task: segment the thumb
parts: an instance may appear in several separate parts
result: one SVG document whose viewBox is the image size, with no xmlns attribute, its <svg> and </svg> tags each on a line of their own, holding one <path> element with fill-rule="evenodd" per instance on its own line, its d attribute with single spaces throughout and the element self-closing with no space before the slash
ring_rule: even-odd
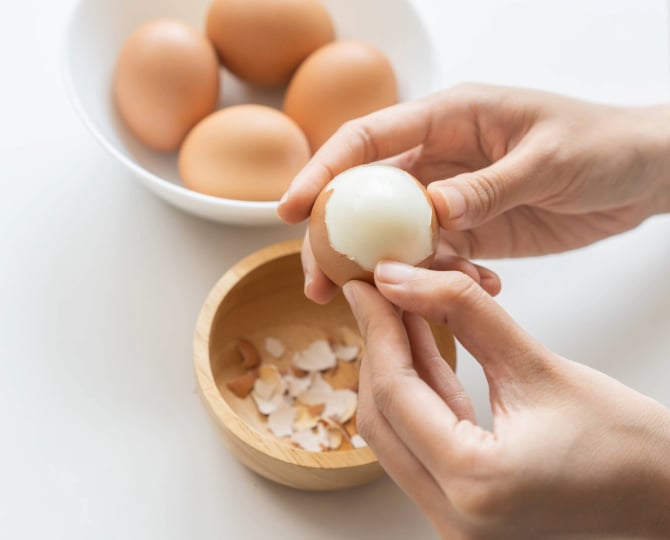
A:
<svg viewBox="0 0 670 540">
<path fill-rule="evenodd" d="M 432 182 L 427 188 L 435 207 L 441 227 L 446 229 L 459 230 L 469 229 L 482 224 L 502 213 L 514 207 L 528 202 L 532 199 L 533 191 L 541 187 L 539 183 L 528 181 L 532 176 L 532 161 L 522 149 L 518 148 L 491 165 L 477 171 L 464 173 L 448 179 Z"/>
<path fill-rule="evenodd" d="M 391 302 L 404 310 L 418 314 L 436 323 L 447 324 L 452 333 L 483 367 L 490 385 L 498 390 L 504 385 L 536 381 L 544 378 L 553 355 L 541 344 L 528 335 L 494 299 L 489 295 L 473 280 L 463 273 L 454 271 L 438 272 L 394 262 L 385 261 L 378 264 L 375 271 L 375 281 L 379 292 Z"/>
</svg>

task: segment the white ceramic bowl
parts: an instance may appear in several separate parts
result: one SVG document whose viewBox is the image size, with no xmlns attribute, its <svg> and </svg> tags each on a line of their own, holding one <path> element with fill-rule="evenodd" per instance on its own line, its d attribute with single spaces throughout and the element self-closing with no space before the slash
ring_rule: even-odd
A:
<svg viewBox="0 0 670 540">
<path fill-rule="evenodd" d="M 148 188 L 166 201 L 185 211 L 210 220 L 240 225 L 270 225 L 279 223 L 276 213 L 277 203 L 231 200 L 201 194 L 183 187 L 178 175 L 176 154 L 161 154 L 143 147 L 122 125 L 113 105 L 111 89 L 113 71 L 117 54 L 123 42 L 134 29 L 147 20 L 163 17 L 175 17 L 202 29 L 210 0 L 79 0 L 72 13 L 66 34 L 65 53 L 65 78 L 76 109 L 85 124 L 105 148 L 125 165 Z M 338 38 L 358 38 L 374 44 L 387 54 L 395 69 L 399 80 L 400 99 L 407 100 L 421 96 L 437 88 L 439 70 L 431 40 L 409 0 L 322 0 L 332 16 Z M 221 106 L 237 103 L 254 102 L 280 107 L 283 95 L 281 91 L 264 91 L 247 87 L 222 70 L 223 77 Z"/>
</svg>

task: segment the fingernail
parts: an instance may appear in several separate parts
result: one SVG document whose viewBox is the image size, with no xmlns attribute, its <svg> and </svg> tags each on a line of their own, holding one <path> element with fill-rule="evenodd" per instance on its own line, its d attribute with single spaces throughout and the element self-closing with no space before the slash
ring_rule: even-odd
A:
<svg viewBox="0 0 670 540">
<path fill-rule="evenodd" d="M 466 206 L 465 198 L 459 190 L 453 187 L 447 186 L 443 187 L 437 188 L 445 203 L 449 220 L 453 220 L 461 217 L 465 214 Z"/>
<path fill-rule="evenodd" d="M 308 289 L 312 282 L 312 277 L 310 273 L 306 271 L 304 273 L 304 289 L 305 295 L 307 295 Z"/>
<path fill-rule="evenodd" d="M 289 193 L 287 190 L 282 196 L 279 201 L 279 206 L 283 205 L 288 199 L 289 197 Z"/>
<path fill-rule="evenodd" d="M 416 274 L 416 268 L 412 266 L 397 262 L 385 261 L 379 263 L 376 267 L 375 272 L 376 278 L 380 281 L 391 284 L 400 284 L 408 281 Z"/>
</svg>

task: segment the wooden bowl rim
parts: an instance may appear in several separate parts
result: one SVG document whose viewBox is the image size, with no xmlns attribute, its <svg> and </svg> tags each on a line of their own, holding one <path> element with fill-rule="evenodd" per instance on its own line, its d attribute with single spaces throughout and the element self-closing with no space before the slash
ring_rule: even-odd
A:
<svg viewBox="0 0 670 540">
<path fill-rule="evenodd" d="M 269 436 L 263 435 L 245 423 L 228 404 L 219 391 L 212 372 L 209 351 L 209 346 L 213 323 L 220 304 L 226 296 L 243 278 L 269 262 L 284 257 L 299 254 L 302 246 L 302 239 L 294 239 L 267 246 L 243 258 L 229 269 L 216 283 L 207 296 L 199 314 L 194 335 L 194 363 L 197 386 L 203 400 L 217 423 L 224 427 L 243 443 L 262 453 L 280 461 L 308 468 L 325 469 L 349 468 L 368 465 L 377 462 L 377 458 L 369 447 L 318 453 L 292 447 L 274 440 Z"/>
</svg>

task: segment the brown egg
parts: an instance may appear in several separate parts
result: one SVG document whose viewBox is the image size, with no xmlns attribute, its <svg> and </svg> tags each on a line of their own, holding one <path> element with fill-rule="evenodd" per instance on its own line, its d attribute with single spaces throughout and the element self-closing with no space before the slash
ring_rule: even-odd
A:
<svg viewBox="0 0 670 540">
<path fill-rule="evenodd" d="M 397 85 L 392 66 L 382 52 L 367 43 L 356 41 L 337 41 L 319 49 L 307 58 L 294 75 L 287 90 L 284 103 L 284 112 L 294 119 L 307 135 L 312 151 L 316 151 L 344 122 L 397 103 Z"/>
<path fill-rule="evenodd" d="M 219 110 L 203 120 L 188 134 L 180 150 L 178 164 L 181 177 L 186 187 L 199 192 L 225 198 L 253 201 L 274 201 L 280 198 L 298 171 L 303 167 L 310 157 L 309 145 L 300 128 L 289 118 L 278 110 L 260 105 L 238 105 Z"/>
<path fill-rule="evenodd" d="M 438 220 L 431 200 L 424 186 L 407 172 L 391 166 L 374 164 L 352 168 L 336 176 L 319 194 L 312 209 L 309 226 L 310 245 L 319 266 L 330 280 L 340 286 L 352 279 L 363 280 L 373 283 L 374 268 L 380 260 L 388 259 L 425 267 L 430 266 L 435 254 L 439 238 Z"/>
<path fill-rule="evenodd" d="M 207 39 L 195 29 L 177 20 L 163 19 L 146 23 L 133 32 L 124 44 L 117 61 L 113 87 L 115 103 L 122 119 L 133 134 L 142 142 L 153 149 L 161 151 L 173 151 L 177 149 L 187 133 L 194 125 L 216 108 L 219 92 L 219 68 L 215 51 Z"/>
<path fill-rule="evenodd" d="M 297 67 L 309 54 L 334 39 L 334 29 L 328 12 L 318 0 L 213 0 L 206 21 L 207 35 L 214 44 L 225 67 L 238 77 L 253 84 L 271 87 L 286 84 Z"/>
</svg>

